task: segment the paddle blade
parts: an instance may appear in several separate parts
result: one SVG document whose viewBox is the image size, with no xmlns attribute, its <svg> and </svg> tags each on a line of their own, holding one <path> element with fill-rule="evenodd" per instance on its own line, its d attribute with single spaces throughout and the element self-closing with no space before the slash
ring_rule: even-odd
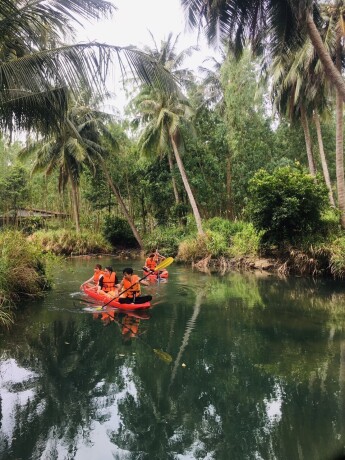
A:
<svg viewBox="0 0 345 460">
<path fill-rule="evenodd" d="M 153 349 L 154 353 L 162 360 L 167 363 L 170 364 L 172 360 L 173 359 L 171 355 L 166 352 L 163 351 L 158 349 Z"/>
<path fill-rule="evenodd" d="M 173 257 L 169 257 L 165 259 L 159 264 L 155 267 L 155 271 L 159 271 L 159 270 L 167 268 L 170 264 L 171 265 L 174 260 L 174 258 Z"/>
</svg>

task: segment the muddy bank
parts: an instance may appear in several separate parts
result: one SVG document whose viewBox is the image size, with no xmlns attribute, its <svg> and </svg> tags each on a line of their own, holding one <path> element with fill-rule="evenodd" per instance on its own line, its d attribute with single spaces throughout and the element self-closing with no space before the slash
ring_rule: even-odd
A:
<svg viewBox="0 0 345 460">
<path fill-rule="evenodd" d="M 332 264 L 325 253 L 316 254 L 310 254 L 300 250 L 294 249 L 290 249 L 274 257 L 249 257 L 227 258 L 225 257 L 213 258 L 209 256 L 197 262 L 192 263 L 193 268 L 203 272 L 218 272 L 223 273 L 234 270 L 256 271 L 264 273 L 274 273 L 283 276 L 293 275 L 299 276 L 343 278 L 337 274 L 332 269 Z"/>
</svg>

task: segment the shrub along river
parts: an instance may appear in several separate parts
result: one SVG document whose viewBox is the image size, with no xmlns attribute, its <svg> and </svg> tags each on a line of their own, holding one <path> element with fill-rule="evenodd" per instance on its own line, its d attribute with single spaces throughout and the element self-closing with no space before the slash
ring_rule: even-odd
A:
<svg viewBox="0 0 345 460">
<path fill-rule="evenodd" d="M 169 267 L 169 280 L 142 288 L 144 292 L 154 296 L 153 307 L 140 316 L 86 312 L 79 291 L 80 283 L 91 276 L 94 264 L 112 265 L 119 272 L 130 264 L 140 276 L 143 261 L 127 262 L 104 257 L 100 259 L 72 259 L 56 271 L 55 288 L 42 301 L 31 304 L 18 313 L 15 327 L 1 332 L 0 341 L 0 459 L 78 459 L 82 460 L 143 459 L 154 460 L 177 459 L 275 459 L 332 460 L 342 453 L 345 445 L 345 284 L 341 282 L 297 278 L 283 279 L 261 273 L 208 275 L 174 264 Z"/>
</svg>

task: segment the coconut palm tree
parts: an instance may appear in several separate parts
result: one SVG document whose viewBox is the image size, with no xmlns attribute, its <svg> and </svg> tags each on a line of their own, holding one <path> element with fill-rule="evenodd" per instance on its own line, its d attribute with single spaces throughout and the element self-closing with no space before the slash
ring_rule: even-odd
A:
<svg viewBox="0 0 345 460">
<path fill-rule="evenodd" d="M 135 237 L 140 247 L 143 248 L 143 242 L 117 187 L 112 180 L 105 161 L 109 155 L 109 151 L 102 143 L 101 135 L 105 136 L 113 150 L 117 150 L 119 146 L 116 139 L 112 136 L 104 122 L 106 118 L 104 114 L 89 107 L 79 101 L 72 103 L 59 132 L 52 136 L 42 139 L 27 146 L 21 153 L 22 158 L 35 153 L 36 159 L 33 169 L 33 173 L 44 170 L 46 174 L 50 174 L 53 170 L 58 170 L 59 184 L 59 192 L 63 191 L 69 183 L 71 192 L 76 231 L 80 232 L 79 211 L 79 188 L 80 176 L 84 168 L 88 167 L 94 175 L 100 166 L 109 185 L 112 190 L 123 213 L 132 230 Z"/>
<path fill-rule="evenodd" d="M 185 98 L 179 97 L 175 94 L 168 95 L 159 91 L 146 88 L 139 95 L 134 102 L 139 112 L 138 116 L 145 127 L 143 130 L 139 140 L 139 145 L 142 152 L 148 154 L 155 152 L 159 154 L 165 153 L 168 149 L 172 148 L 177 165 L 193 212 L 199 234 L 204 234 L 200 215 L 183 163 L 180 153 L 180 149 L 183 148 L 183 139 L 182 126 L 190 123 L 192 112 Z"/>
<path fill-rule="evenodd" d="M 67 111 L 68 104 L 67 87 L 77 93 L 81 89 L 90 88 L 97 89 L 100 93 L 104 92 L 106 79 L 112 62 L 118 63 L 121 69 L 127 62 L 134 74 L 147 83 L 159 83 L 170 89 L 176 86 L 167 71 L 155 63 L 152 58 L 133 48 L 110 46 L 98 43 L 89 43 L 73 45 L 64 44 L 62 40 L 70 36 L 73 30 L 71 24 L 86 19 L 98 19 L 113 12 L 114 8 L 111 3 L 103 0 L 0 0 L 0 128 L 11 129 L 15 127 L 23 129 L 36 129 L 47 132 L 59 125 L 61 111 Z"/>
<path fill-rule="evenodd" d="M 144 46 L 143 51 L 153 58 L 167 70 L 172 74 L 181 87 L 188 88 L 193 80 L 193 76 L 191 71 L 188 68 L 182 67 L 184 62 L 197 48 L 193 46 L 186 48 L 179 52 L 177 50 L 179 38 L 179 33 L 175 38 L 172 33 L 169 33 L 167 39 L 161 41 L 160 46 L 159 47 L 153 35 L 150 31 L 153 46 Z M 172 185 L 176 204 L 180 204 L 180 199 L 176 182 L 174 175 L 174 168 L 173 159 L 170 147 L 167 152 L 168 162 L 171 175 Z"/>
<path fill-rule="evenodd" d="M 319 114 L 328 110 L 330 100 L 334 98 L 334 92 L 327 81 L 324 68 L 321 64 L 308 37 L 300 48 L 284 55 L 276 58 L 275 63 L 272 67 L 273 80 L 279 81 L 285 89 L 289 86 L 293 89 L 288 107 L 295 107 L 304 100 L 303 106 L 309 105 L 309 114 L 313 117 L 317 132 L 321 160 L 325 181 L 329 191 L 330 202 L 333 207 L 334 202 L 325 155 L 324 155 Z M 327 5 L 321 8 L 325 26 L 322 34 L 325 48 L 329 51 L 341 72 L 342 52 L 340 44 L 340 39 L 343 29 L 342 9 L 344 5 L 343 1 L 337 3 L 337 7 L 330 9 Z M 343 99 L 337 88 L 336 92 L 336 161 L 338 205 L 341 212 L 341 218 L 342 226 L 345 227 L 345 192 L 343 154 Z M 307 121 L 306 112 L 301 105 L 302 120 L 305 127 Z"/>
<path fill-rule="evenodd" d="M 87 155 L 83 133 L 83 129 L 85 121 L 82 117 L 78 116 L 78 108 L 72 107 L 68 112 L 63 123 L 60 124 L 60 130 L 52 136 L 35 141 L 37 142 L 30 143 L 20 152 L 20 156 L 24 158 L 35 153 L 36 157 L 31 173 L 35 173 L 44 171 L 46 175 L 50 175 L 54 171 L 58 170 L 58 189 L 61 194 L 68 184 L 71 189 L 71 193 L 76 231 L 80 232 L 79 193 L 79 188 L 80 178 Z"/>
<path fill-rule="evenodd" d="M 189 26 L 204 31 L 209 41 L 214 44 L 221 39 L 232 42 L 239 53 L 248 39 L 251 43 L 254 51 L 263 50 L 263 46 L 271 51 L 272 55 L 278 55 L 303 43 L 307 34 L 315 49 L 324 68 L 326 76 L 337 89 L 343 100 L 345 100 L 345 83 L 340 71 L 335 65 L 329 52 L 325 46 L 318 28 L 324 23 L 320 11 L 320 3 L 314 0 L 251 0 L 225 0 L 221 2 L 216 2 L 212 0 L 181 0 Z M 326 4 L 326 8 L 331 12 L 333 5 Z"/>
</svg>

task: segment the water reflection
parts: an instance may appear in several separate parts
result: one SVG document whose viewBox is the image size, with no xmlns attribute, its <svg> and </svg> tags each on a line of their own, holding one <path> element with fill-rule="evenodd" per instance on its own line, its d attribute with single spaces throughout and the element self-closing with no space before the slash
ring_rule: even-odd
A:
<svg viewBox="0 0 345 460">
<path fill-rule="evenodd" d="M 71 267 L 60 273 L 57 289 L 21 317 L 14 331 L 3 331 L 0 337 L 0 370 L 1 416 L 0 457 L 6 459 L 194 459 L 331 459 L 344 448 L 345 396 L 345 297 L 341 283 L 299 279 L 281 280 L 275 277 L 232 274 L 221 277 L 198 273 L 173 265 L 167 283 L 148 287 L 159 302 L 148 314 L 120 313 L 113 310 L 87 313 L 67 293 L 78 292 L 78 287 L 94 263 L 89 263 L 70 261 L 76 277 L 71 280 Z M 173 358 L 171 362 L 162 358 L 157 350 Z"/>
<path fill-rule="evenodd" d="M 132 339 L 138 338 L 142 338 L 142 336 L 146 331 L 142 326 L 143 321 L 150 319 L 150 314 L 145 312 L 128 312 L 118 311 L 111 308 L 107 308 L 100 311 L 93 313 L 93 318 L 101 320 L 104 326 L 109 326 L 112 324 L 116 325 L 120 331 L 122 338 L 122 344 L 130 344 Z"/>
</svg>

